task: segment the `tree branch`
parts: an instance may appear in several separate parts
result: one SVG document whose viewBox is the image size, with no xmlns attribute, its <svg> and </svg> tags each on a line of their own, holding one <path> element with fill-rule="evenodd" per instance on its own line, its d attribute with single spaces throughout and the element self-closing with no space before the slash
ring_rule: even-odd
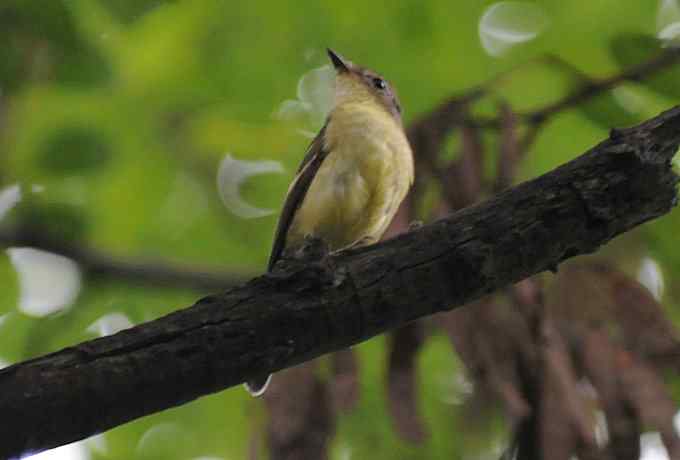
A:
<svg viewBox="0 0 680 460">
<path fill-rule="evenodd" d="M 527 112 L 522 112 L 518 114 L 520 120 L 531 125 L 541 125 L 554 116 L 563 111 L 577 106 L 596 96 L 614 88 L 627 81 L 640 81 L 645 80 L 668 68 L 680 62 L 680 50 L 676 48 L 669 48 L 648 60 L 609 77 L 598 79 L 592 79 L 575 91 L 556 101 Z M 500 116 L 495 118 L 481 118 L 470 121 L 484 127 L 500 127 L 503 121 Z"/>
<path fill-rule="evenodd" d="M 21 227 L 17 229 L 5 228 L 0 229 L 0 245 L 7 246 L 27 246 L 59 254 L 76 261 L 86 274 L 95 277 L 113 278 L 139 284 L 180 287 L 201 290 L 213 290 L 229 288 L 245 282 L 250 278 L 247 272 L 210 270 L 206 268 L 174 265 L 170 263 L 150 260 L 128 259 L 112 256 L 85 246 L 74 244 L 67 241 L 51 238 L 39 229 Z"/>
<path fill-rule="evenodd" d="M 629 68 L 618 74 L 598 80 L 593 80 L 576 91 L 555 102 L 528 113 L 522 115 L 529 123 L 540 124 L 564 110 L 577 106 L 595 96 L 611 89 L 627 81 L 642 81 L 680 62 L 680 51 L 675 48 L 669 48 L 651 59 Z"/>
<path fill-rule="evenodd" d="M 340 253 L 317 262 L 285 262 L 272 274 L 262 275 L 237 288 L 199 300 L 194 306 L 111 336 L 87 342 L 0 370 L 0 459 L 61 445 L 240 383 L 253 376 L 286 368 L 332 351 L 343 349 L 420 317 L 459 306 L 536 273 L 555 268 L 563 259 L 591 252 L 620 233 L 668 212 L 676 203 L 677 176 L 671 171 L 671 160 L 680 142 L 680 105 L 636 127 L 612 132 L 610 138 L 576 159 L 544 175 L 420 229 L 370 247 Z"/>
</svg>

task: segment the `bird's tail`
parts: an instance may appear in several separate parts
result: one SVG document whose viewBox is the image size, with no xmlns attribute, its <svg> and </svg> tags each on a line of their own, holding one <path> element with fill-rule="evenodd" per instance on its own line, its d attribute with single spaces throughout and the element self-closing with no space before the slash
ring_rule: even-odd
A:
<svg viewBox="0 0 680 460">
<path fill-rule="evenodd" d="M 244 384 L 246 389 L 253 397 L 257 397 L 262 395 L 266 390 L 271 380 L 271 374 L 263 377 L 259 377 L 249 381 Z"/>
</svg>

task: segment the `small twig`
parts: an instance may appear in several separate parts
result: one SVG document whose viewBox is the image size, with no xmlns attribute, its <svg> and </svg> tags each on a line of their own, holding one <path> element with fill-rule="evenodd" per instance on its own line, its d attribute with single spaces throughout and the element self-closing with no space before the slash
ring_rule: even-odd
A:
<svg viewBox="0 0 680 460">
<path fill-rule="evenodd" d="M 119 279 L 135 283 L 164 286 L 188 288 L 200 290 L 212 290 L 229 288 L 242 283 L 251 277 L 253 273 L 246 270 L 241 272 L 213 270 L 204 268 L 175 265 L 167 262 L 118 258 L 90 248 L 72 243 L 49 238 L 37 231 L 0 229 L 0 246 L 26 246 L 51 252 L 70 258 L 89 276 Z"/>
<path fill-rule="evenodd" d="M 411 123 L 407 129 L 407 134 L 415 155 L 416 162 L 425 164 L 430 169 L 436 169 L 437 157 L 448 134 L 468 118 L 468 105 L 484 95 L 485 91 L 482 87 L 472 89 L 462 94 L 452 96 L 430 112 Z"/>
<path fill-rule="evenodd" d="M 526 153 L 533 144 L 539 132 L 543 125 L 544 124 L 531 124 L 527 129 L 522 136 L 519 142 L 519 150 L 522 156 L 526 155 Z"/>
<path fill-rule="evenodd" d="M 680 62 L 680 50 L 671 48 L 644 62 L 609 77 L 600 79 L 593 79 L 576 91 L 552 103 L 547 104 L 534 110 L 519 113 L 518 116 L 521 121 L 532 125 L 540 125 L 557 114 L 565 110 L 576 106 L 627 81 L 642 81 L 671 66 Z M 499 128 L 503 122 L 499 116 L 492 118 L 478 118 L 472 121 L 484 127 Z"/>
<path fill-rule="evenodd" d="M 524 115 L 524 118 L 531 123 L 538 123 L 549 118 L 566 109 L 577 105 L 626 81 L 640 81 L 646 79 L 680 61 L 680 51 L 672 48 L 665 51 L 653 58 L 645 62 L 632 67 L 616 75 L 600 80 L 595 80 L 584 86 L 579 90 L 554 103 L 546 105 L 540 109 Z"/>
</svg>

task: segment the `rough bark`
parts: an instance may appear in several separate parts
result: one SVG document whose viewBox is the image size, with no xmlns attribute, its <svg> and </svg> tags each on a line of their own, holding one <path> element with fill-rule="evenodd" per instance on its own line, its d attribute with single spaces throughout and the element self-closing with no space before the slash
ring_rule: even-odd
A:
<svg viewBox="0 0 680 460">
<path fill-rule="evenodd" d="M 387 242 L 314 261 L 282 263 L 273 274 L 262 275 L 235 289 L 201 299 L 192 307 L 108 337 L 90 341 L 0 370 L 0 459 L 62 445 L 141 417 L 238 384 L 251 377 L 293 366 L 328 352 L 340 350 L 415 319 L 459 306 L 546 269 L 555 269 L 563 259 L 592 252 L 617 235 L 669 211 L 676 202 L 676 176 L 671 169 L 671 160 L 680 142 L 680 106 L 634 128 L 612 131 L 610 138 L 574 160 L 542 176 L 501 193 L 491 199 Z"/>
</svg>

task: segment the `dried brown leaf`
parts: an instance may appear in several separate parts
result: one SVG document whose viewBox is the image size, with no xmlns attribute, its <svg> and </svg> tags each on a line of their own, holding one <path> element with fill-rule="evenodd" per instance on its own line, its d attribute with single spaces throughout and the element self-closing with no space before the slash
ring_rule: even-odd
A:
<svg viewBox="0 0 680 460">
<path fill-rule="evenodd" d="M 317 459 L 322 460 L 328 458 L 328 442 L 335 429 L 335 418 L 327 386 L 316 374 L 316 361 L 310 362 L 278 372 L 264 396 L 269 415 L 268 426 L 268 443 L 270 460 L 298 460 Z"/>
<path fill-rule="evenodd" d="M 413 322 L 391 334 L 388 368 L 388 407 L 397 432 L 401 437 L 412 442 L 422 442 L 428 435 L 418 407 L 416 358 L 424 339 L 424 330 L 421 322 Z"/>
<path fill-rule="evenodd" d="M 641 356 L 651 359 L 657 366 L 662 367 L 670 363 L 664 357 L 676 355 L 679 346 L 678 335 L 672 323 L 664 311 L 662 306 L 645 287 L 635 280 L 620 272 L 610 269 L 606 272 L 609 278 L 610 291 L 614 300 L 615 314 L 619 321 L 624 333 L 626 348 Z"/>
<path fill-rule="evenodd" d="M 597 392 L 598 400 L 606 418 L 608 438 L 608 444 L 607 449 L 615 459 L 628 460 L 637 460 L 640 456 L 640 435 L 641 427 L 639 421 L 626 401 L 619 383 L 620 378 L 616 360 L 617 351 L 610 340 L 606 331 L 602 329 L 592 329 L 584 338 L 582 350 L 580 357 L 585 374 Z"/>
<path fill-rule="evenodd" d="M 499 109 L 500 130 L 499 137 L 500 150 L 498 157 L 496 182 L 493 189 L 497 192 L 503 190 L 508 187 L 514 182 L 522 155 L 518 138 L 518 117 L 512 110 L 508 104 L 502 103 Z"/>
<path fill-rule="evenodd" d="M 466 120 L 468 106 L 484 94 L 482 89 L 474 89 L 462 94 L 454 96 L 446 100 L 433 110 L 409 125 L 407 129 L 407 136 L 411 145 L 417 163 L 421 163 L 431 171 L 435 170 L 438 157 L 444 142 L 450 132 Z"/>
<path fill-rule="evenodd" d="M 623 394 L 628 404 L 635 412 L 642 426 L 651 427 L 659 431 L 669 453 L 670 458 L 675 459 L 680 458 L 680 442 L 674 428 L 674 419 L 677 409 L 673 400 L 659 375 L 651 366 L 646 364 L 636 356 L 630 353 L 622 351 L 617 354 L 616 364 Z"/>
<path fill-rule="evenodd" d="M 355 352 L 351 348 L 334 353 L 331 357 L 333 374 L 331 385 L 332 398 L 334 402 L 334 406 L 337 411 L 347 412 L 356 406 L 360 395 L 360 389 L 358 377 L 358 371 L 359 369 Z"/>
<path fill-rule="evenodd" d="M 476 125 L 469 123 L 463 123 L 461 127 L 461 153 L 458 159 L 451 162 L 444 172 L 441 177 L 444 194 L 449 207 L 455 210 L 463 208 L 472 204 L 480 199 L 483 191 L 483 173 L 484 151 L 481 136 L 480 128 Z"/>
<path fill-rule="evenodd" d="M 561 270 L 551 290 L 549 306 L 559 320 L 560 331 L 568 338 L 576 356 L 577 364 L 596 389 L 600 404 L 606 416 L 609 435 L 608 450 L 613 458 L 636 459 L 640 456 L 640 435 L 643 429 L 650 426 L 660 431 L 669 451 L 676 459 L 680 452 L 680 447 L 673 428 L 673 419 L 676 409 L 660 376 L 663 360 L 659 357 L 671 354 L 677 347 L 677 335 L 661 306 L 647 290 L 635 280 L 611 266 L 589 262 L 568 265 Z"/>
<path fill-rule="evenodd" d="M 606 325 L 612 339 L 626 349 L 638 355 L 649 359 L 659 368 L 669 365 L 678 366 L 673 358 L 679 349 L 678 335 L 662 307 L 645 287 L 624 273 L 610 266 L 600 263 L 583 263 L 567 264 L 561 268 L 549 294 L 549 303 L 552 311 L 559 320 L 559 325 L 569 337 L 583 337 L 586 329 Z"/>
<path fill-rule="evenodd" d="M 574 371 L 568 349 L 562 338 L 549 319 L 544 319 L 541 329 L 542 341 L 542 351 L 541 355 L 542 373 L 540 380 L 540 401 L 538 410 L 540 437 L 539 445 L 542 452 L 542 459 L 569 460 L 580 446 L 596 446 L 593 431 L 593 422 L 584 400 L 579 393 L 576 375 Z"/>
<path fill-rule="evenodd" d="M 495 399 L 502 402 L 506 412 L 512 421 L 517 421 L 529 415 L 530 408 L 523 394 L 523 373 L 530 368 L 533 355 L 530 332 L 525 321 L 517 312 L 505 305 L 500 304 L 494 297 L 486 297 L 474 303 L 448 313 L 437 315 L 437 323 L 446 331 L 455 349 L 481 392 L 493 395 Z"/>
</svg>

